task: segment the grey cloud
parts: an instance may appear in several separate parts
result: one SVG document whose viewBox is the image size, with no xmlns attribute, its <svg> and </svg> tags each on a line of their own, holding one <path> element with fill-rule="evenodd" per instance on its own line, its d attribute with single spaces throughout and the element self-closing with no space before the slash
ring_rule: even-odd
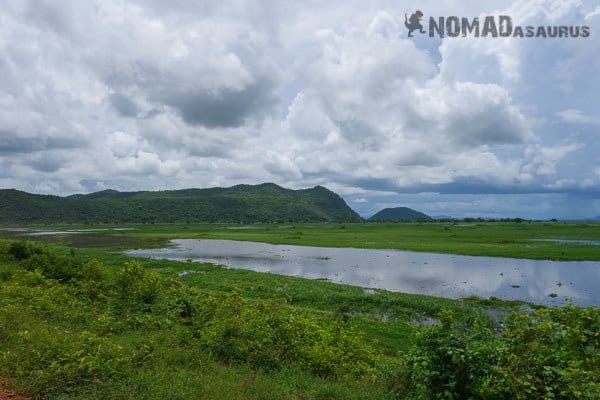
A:
<svg viewBox="0 0 600 400">
<path fill-rule="evenodd" d="M 18 137 L 12 133 L 4 131 L 0 131 L 0 154 L 22 153 L 26 153 L 40 150 L 44 148 L 44 142 L 38 138 L 22 138 Z"/>
<path fill-rule="evenodd" d="M 193 156 L 202 157 L 206 157 L 225 158 L 231 154 L 231 150 L 232 144 L 216 143 L 212 143 L 208 142 L 204 144 L 191 143 L 186 146 L 188 153 Z"/>
<path fill-rule="evenodd" d="M 10 178 L 12 173 L 10 169 L 11 165 L 7 159 L 0 158 L 0 178 Z"/>
<path fill-rule="evenodd" d="M 421 132 L 425 137 L 436 138 L 452 145 L 457 148 L 467 148 L 485 145 L 493 145 L 516 144 L 525 142 L 531 135 L 526 118 L 514 104 L 505 89 L 497 85 L 445 82 L 436 78 L 409 103 L 402 113 L 406 127 L 412 132 Z"/>
<path fill-rule="evenodd" d="M 504 108 L 490 109 L 488 112 L 480 113 L 475 116 L 449 116 L 447 124 L 447 131 L 450 138 L 459 146 L 470 146 L 523 143 L 529 131 L 525 125 L 523 117 L 515 114 L 508 108 Z"/>
<path fill-rule="evenodd" d="M 72 34 L 71 29 L 72 26 L 68 17 L 70 13 L 70 7 L 57 7 L 56 2 L 42 1 L 34 1 L 29 3 L 24 14 L 32 21 L 32 23 L 39 27 L 47 28 L 61 35 L 69 36 Z"/>
<path fill-rule="evenodd" d="M 37 157 L 27 163 L 34 169 L 41 172 L 55 172 L 68 160 L 55 156 L 49 156 L 44 155 Z"/>
<path fill-rule="evenodd" d="M 84 148 L 88 146 L 90 142 L 89 138 L 73 133 L 73 136 L 49 136 L 45 138 L 44 149 L 71 149 Z"/>
<path fill-rule="evenodd" d="M 185 122 L 191 125 L 199 125 L 209 128 L 224 128 L 239 127 L 252 118 L 260 118 L 275 104 L 276 99 L 273 93 L 274 89 L 274 83 L 266 79 L 249 85 L 241 90 L 220 89 L 217 93 L 206 90 L 193 90 L 170 93 L 163 98 L 165 103 L 175 108 Z"/>
<path fill-rule="evenodd" d="M 110 95 L 109 99 L 114 108 L 124 117 L 136 117 L 139 111 L 137 106 L 134 102 L 124 95 L 119 93 L 115 93 Z"/>
<path fill-rule="evenodd" d="M 438 155 L 434 151 L 424 150 L 414 150 L 408 154 L 402 155 L 395 163 L 396 166 L 404 167 L 415 166 L 436 166 L 441 165 L 442 161 Z"/>
<path fill-rule="evenodd" d="M 354 142 L 361 150 L 372 151 L 376 151 L 380 149 L 383 144 L 383 139 L 379 130 L 369 122 L 361 120 L 353 119 L 354 120 L 335 121 L 335 122 L 343 136 L 350 141 Z"/>
<path fill-rule="evenodd" d="M 218 30 L 214 32 L 215 37 L 201 37 L 195 40 L 184 37 L 189 33 L 175 22 L 162 19 L 161 23 L 170 28 L 168 38 L 149 44 L 136 42 L 143 36 L 138 27 L 120 27 L 133 37 L 133 41 L 122 44 L 119 57 L 114 55 L 115 49 L 101 48 L 100 54 L 90 53 L 86 55 L 85 62 L 113 93 L 109 99 L 113 107 L 122 115 L 127 117 L 150 118 L 170 107 L 187 125 L 211 128 L 231 128 L 262 121 L 265 116 L 273 114 L 279 101 L 278 93 L 280 77 L 279 70 L 263 57 L 269 50 L 268 43 L 261 43 L 262 36 L 248 31 L 249 27 L 240 22 L 238 27 L 225 24 L 224 39 L 220 39 Z M 239 31 L 234 41 L 229 30 Z M 168 52 L 181 51 L 181 55 L 169 56 Z M 181 49 L 175 50 L 173 41 L 177 41 Z M 139 47 L 149 46 L 147 50 Z M 176 34 L 182 29 L 181 36 Z"/>
<path fill-rule="evenodd" d="M 75 136 L 71 137 L 51 137 L 47 136 L 31 137 L 19 137 L 15 132 L 4 131 L 0 130 L 0 153 L 6 154 L 17 153 L 28 153 L 50 149 L 72 149 L 86 147 L 88 143 L 87 139 Z"/>
<path fill-rule="evenodd" d="M 596 65 L 591 41 L 475 41 L 459 40 L 449 41 L 407 40 L 402 14 L 380 3 L 346 2 L 317 3 L 231 0 L 194 2 L 134 1 L 91 2 L 41 1 L 8 2 L 0 7 L 0 76 L 0 174 L 2 185 L 18 185 L 23 189 L 67 192 L 96 189 L 103 184 L 121 189 L 163 188 L 261 182 L 276 176 L 296 187 L 323 184 L 368 193 L 438 191 L 444 193 L 583 192 L 597 194 L 600 175 L 590 170 L 597 157 L 597 116 L 592 106 L 597 97 L 599 80 L 590 65 Z M 585 148 L 556 164 L 556 176 L 539 176 L 534 168 L 525 168 L 533 156 L 524 151 L 533 143 L 555 146 L 575 133 Z M 466 15 L 500 8 L 499 1 L 460 3 Z M 581 123 L 565 133 L 565 124 L 556 124 L 556 110 L 561 120 Z M 502 80 L 496 70 L 509 71 L 518 82 Z M 451 13 L 459 2 L 450 3 L 443 8 Z M 289 119 L 279 117 L 289 105 Z M 529 126 L 529 120 L 550 122 Z M 564 6 L 573 11 L 579 7 L 575 3 Z"/>
</svg>

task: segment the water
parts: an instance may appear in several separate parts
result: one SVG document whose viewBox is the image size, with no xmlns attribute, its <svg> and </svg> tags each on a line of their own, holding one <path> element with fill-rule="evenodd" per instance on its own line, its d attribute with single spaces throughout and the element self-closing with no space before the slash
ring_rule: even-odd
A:
<svg viewBox="0 0 600 400">
<path fill-rule="evenodd" d="M 600 241 L 594 240 L 584 240 L 564 239 L 531 239 L 532 241 L 545 242 L 550 242 L 568 245 L 570 244 L 577 245 L 583 245 L 600 246 Z"/>
<path fill-rule="evenodd" d="M 58 230 L 39 230 L 31 231 L 26 228 L 0 228 L 0 230 L 4 231 L 17 232 L 24 232 L 23 235 L 30 236 L 55 236 L 70 235 L 81 234 L 96 233 L 112 231 L 125 231 L 134 230 L 134 228 L 98 228 L 80 229 Z"/>
<path fill-rule="evenodd" d="M 492 296 L 507 300 L 520 300 L 549 305 L 561 305 L 569 297 L 574 304 L 585 306 L 600 305 L 600 262 L 532 260 L 491 257 L 481 257 L 407 251 L 277 245 L 240 241 L 218 240 L 176 239 L 169 248 L 126 251 L 128 255 L 153 258 L 215 263 L 235 268 L 315 279 L 325 279 L 333 282 L 356 285 L 366 288 L 383 289 L 399 292 L 423 294 L 451 298 L 459 298 L 475 295 L 486 298 Z"/>
</svg>

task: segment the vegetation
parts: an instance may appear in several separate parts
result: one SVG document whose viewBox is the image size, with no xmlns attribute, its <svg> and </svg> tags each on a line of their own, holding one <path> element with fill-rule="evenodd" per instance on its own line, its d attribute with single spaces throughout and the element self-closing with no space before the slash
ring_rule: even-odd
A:
<svg viewBox="0 0 600 400">
<path fill-rule="evenodd" d="M 110 190 L 84 195 L 76 195 L 65 197 L 38 195 L 12 190 L 0 190 L 0 223 L 7 224 L 52 223 L 96 223 L 217 222 L 249 223 L 254 222 L 351 221 L 362 220 L 338 195 L 321 186 L 303 190 L 291 190 L 282 188 L 274 184 L 240 185 L 227 188 L 193 189 L 151 192 L 119 192 Z"/>
<path fill-rule="evenodd" d="M 407 207 L 397 207 L 393 208 L 386 208 L 378 212 L 369 218 L 369 221 L 389 221 L 387 222 L 396 221 L 428 221 L 432 219 L 431 217 L 421 212 L 412 209 Z"/>
<path fill-rule="evenodd" d="M 147 247 L 163 246 L 168 243 L 168 239 L 183 238 L 224 239 L 253 241 L 270 243 L 335 247 L 398 249 L 484 256 L 492 256 L 537 259 L 572 260 L 587 260 L 600 261 L 600 246 L 577 243 L 562 243 L 537 239 L 563 239 L 600 241 L 600 223 L 579 223 L 547 222 L 517 223 L 513 222 L 453 223 L 428 222 L 424 223 L 377 223 L 270 224 L 237 225 L 229 224 L 167 224 L 123 225 L 134 230 L 128 231 L 104 231 L 57 237 L 37 237 L 38 240 L 65 240 L 79 247 L 101 247 L 114 246 Z M 110 229 L 111 225 L 99 226 L 69 226 L 61 225 L 49 229 L 101 228 Z M 0 232 L 4 237 L 16 237 L 14 232 Z"/>
<path fill-rule="evenodd" d="M 256 225 L 251 229 L 230 229 L 211 226 L 197 227 L 164 227 L 153 230 L 142 229 L 142 233 L 134 233 L 130 235 L 152 237 L 188 237 L 245 240 L 272 243 L 338 247 L 398 249 L 447 253 L 481 256 L 492 256 L 535 259 L 570 260 L 589 260 L 600 261 L 600 246 L 574 243 L 553 242 L 539 239 L 563 239 L 600 241 L 600 223 L 548 223 L 542 222 L 520 223 L 511 222 L 461 223 L 445 223 L 426 222 L 422 223 L 369 223 L 347 224 L 306 224 L 291 226 Z"/>
<path fill-rule="evenodd" d="M 506 324 L 498 334 L 479 321 L 466 328 L 457 324 L 454 315 L 448 311 L 440 314 L 441 324 L 422 328 L 415 345 L 404 357 L 397 384 L 398 391 L 416 399 L 566 399 L 600 399 L 600 318 L 598 309 L 591 308 L 583 309 L 571 306 L 560 309 L 538 309 L 529 314 L 511 314 L 507 319 Z"/>
<path fill-rule="evenodd" d="M 0 241 L 0 374 L 9 385 L 37 398 L 84 399 L 127 398 L 154 399 L 170 398 L 251 399 L 377 399 L 407 398 L 426 399 L 596 399 L 600 393 L 600 312 L 597 308 L 526 309 L 495 301 L 494 306 L 515 310 L 498 322 L 487 316 L 483 301 L 473 299 L 464 302 L 380 291 L 368 294 L 360 288 L 289 277 L 220 268 L 213 265 L 157 260 L 139 261 L 120 254 L 98 250 L 76 250 L 62 246 Z M 418 321 L 425 317 L 434 318 L 434 326 L 421 326 Z"/>
</svg>

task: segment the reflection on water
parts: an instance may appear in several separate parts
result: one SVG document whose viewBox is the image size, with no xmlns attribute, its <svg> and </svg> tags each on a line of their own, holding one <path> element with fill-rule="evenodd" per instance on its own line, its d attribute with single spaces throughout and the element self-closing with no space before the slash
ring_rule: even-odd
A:
<svg viewBox="0 0 600 400">
<path fill-rule="evenodd" d="M 488 257 L 480 257 L 406 251 L 298 246 L 223 240 L 178 239 L 172 241 L 173 247 L 161 249 L 132 250 L 125 253 L 135 256 L 216 263 L 235 268 L 317 279 L 325 279 L 338 283 L 345 283 L 364 287 L 453 298 L 459 298 L 474 295 L 485 297 L 495 296 L 504 299 L 516 299 L 551 305 L 561 305 L 568 297 L 577 305 L 600 305 L 600 292 L 596 289 L 600 281 L 600 262 L 566 262 Z"/>
</svg>

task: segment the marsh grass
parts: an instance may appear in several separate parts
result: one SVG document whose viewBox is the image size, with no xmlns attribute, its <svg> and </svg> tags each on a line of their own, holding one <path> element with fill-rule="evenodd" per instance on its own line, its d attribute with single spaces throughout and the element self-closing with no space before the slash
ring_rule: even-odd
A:
<svg viewBox="0 0 600 400">
<path fill-rule="evenodd" d="M 59 244 L 18 243 L 0 240 L 0 376 L 15 388 L 36 398 L 65 399 L 330 399 L 459 398 L 476 394 L 486 398 L 570 398 L 593 399 L 598 393 L 597 362 L 599 358 L 600 314 L 596 308 L 582 309 L 571 307 L 551 311 L 518 302 L 473 298 L 461 301 L 377 290 L 370 292 L 358 287 L 188 262 L 134 259 L 109 248 L 76 249 Z M 140 243 L 150 240 L 164 240 L 172 226 L 137 231 Z M 503 318 L 490 318 L 490 310 L 499 315 L 510 315 L 506 331 Z M 431 326 L 422 326 L 414 322 L 425 318 L 436 322 Z M 460 358 L 461 353 L 479 362 L 471 365 Z M 346 223 L 345 233 L 356 228 Z M 208 235 L 204 231 L 190 235 Z M 432 378 L 437 386 L 428 385 Z"/>
<path fill-rule="evenodd" d="M 290 244 L 315 246 L 396 249 L 469 255 L 561 260 L 591 260 L 600 261 L 600 246 L 572 243 L 545 241 L 538 239 L 558 239 L 600 241 L 600 223 L 536 222 L 479 222 L 471 224 L 444 222 L 410 223 L 321 223 L 288 225 L 280 224 L 256 224 L 245 226 L 230 224 L 138 224 L 118 226 L 108 225 L 69 225 L 31 226 L 37 229 L 133 228 L 131 231 L 105 231 L 88 234 L 53 237 L 35 237 L 41 241 L 62 241 L 78 247 L 102 247 L 125 248 L 158 247 L 167 244 L 169 239 L 185 238 L 244 240 L 280 244 Z M 16 237 L 23 233 L 3 231 L 0 235 L 6 237 Z M 253 229 L 231 229 L 246 227 Z"/>
</svg>

